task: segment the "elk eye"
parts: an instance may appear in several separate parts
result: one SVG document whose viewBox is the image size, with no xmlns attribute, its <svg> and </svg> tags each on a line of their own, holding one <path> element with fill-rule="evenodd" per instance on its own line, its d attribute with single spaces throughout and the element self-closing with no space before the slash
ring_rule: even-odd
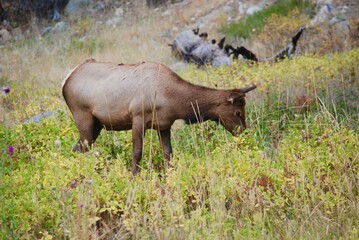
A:
<svg viewBox="0 0 359 240">
<path fill-rule="evenodd" d="M 236 111 L 235 114 L 237 117 L 240 117 L 241 114 L 240 111 Z"/>
</svg>

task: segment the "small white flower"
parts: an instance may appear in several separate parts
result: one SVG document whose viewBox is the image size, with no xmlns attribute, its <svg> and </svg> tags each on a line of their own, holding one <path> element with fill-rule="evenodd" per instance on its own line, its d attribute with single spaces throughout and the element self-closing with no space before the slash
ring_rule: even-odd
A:
<svg viewBox="0 0 359 240">
<path fill-rule="evenodd" d="M 93 183 L 94 183 L 92 179 L 87 179 L 89 180 L 84 180 L 84 183 L 88 185 L 93 185 Z"/>
<path fill-rule="evenodd" d="M 58 138 L 56 141 L 55 139 L 55 143 L 54 141 L 56 147 L 59 148 L 61 147 L 61 142 Z"/>
<path fill-rule="evenodd" d="M 97 157 L 101 156 L 100 155 L 100 152 L 98 151 L 94 151 L 94 155 Z"/>
<path fill-rule="evenodd" d="M 86 138 L 83 142 L 83 145 L 86 147 L 90 146 L 89 145 L 89 143 L 87 139 Z"/>
</svg>

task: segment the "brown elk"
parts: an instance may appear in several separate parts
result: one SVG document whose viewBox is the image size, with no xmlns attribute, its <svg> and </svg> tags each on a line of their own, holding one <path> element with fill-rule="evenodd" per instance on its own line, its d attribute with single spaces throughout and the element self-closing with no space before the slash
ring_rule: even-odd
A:
<svg viewBox="0 0 359 240">
<path fill-rule="evenodd" d="M 143 140 L 146 129 L 156 129 L 160 140 L 166 165 L 168 166 L 172 153 L 170 128 L 176 119 L 183 119 L 187 123 L 193 123 L 212 120 L 221 124 L 232 134 L 238 133 L 246 128 L 245 117 L 245 94 L 257 87 L 253 86 L 247 88 L 227 90 L 218 90 L 192 84 L 184 80 L 163 64 L 150 62 L 135 64 L 120 64 L 88 60 L 72 70 L 64 80 L 62 87 L 62 93 L 71 112 L 80 134 L 80 139 L 73 149 L 83 152 L 87 151 L 88 146 L 94 143 L 102 128 L 109 130 L 132 130 L 133 155 L 132 166 L 132 173 L 137 174 L 139 162 L 142 156 Z"/>
</svg>

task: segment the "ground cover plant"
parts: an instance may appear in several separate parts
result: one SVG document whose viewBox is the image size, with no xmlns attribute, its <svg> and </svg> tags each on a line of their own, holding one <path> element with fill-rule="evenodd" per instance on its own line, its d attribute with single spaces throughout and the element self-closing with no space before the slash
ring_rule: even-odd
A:
<svg viewBox="0 0 359 240">
<path fill-rule="evenodd" d="M 96 147 L 87 155 L 70 153 L 71 146 L 76 140 L 76 128 L 63 106 L 55 117 L 44 120 L 39 124 L 30 123 L 8 127 L 1 125 L 2 152 L 1 173 L 1 215 L 2 237 L 56 237 L 85 238 L 117 235 L 138 238 L 161 238 L 260 237 L 324 237 L 335 238 L 346 235 L 356 237 L 358 222 L 358 156 L 359 148 L 357 104 L 358 88 L 358 67 L 349 63 L 359 61 L 359 51 L 356 49 L 350 52 L 323 57 L 307 56 L 273 66 L 267 65 L 217 69 L 210 73 L 201 72 L 195 81 L 205 80 L 203 84 L 225 87 L 239 84 L 234 79 L 242 79 L 259 83 L 261 78 L 265 79 L 256 95 L 248 100 L 248 112 L 251 129 L 245 134 L 238 137 L 229 136 L 221 127 L 208 123 L 196 126 L 182 126 L 174 131 L 174 168 L 167 173 L 163 171 L 161 152 L 155 132 L 147 135 L 141 175 L 133 179 L 129 172 L 131 153 L 131 135 L 127 132 L 115 133 L 103 132 Z M 190 77 L 199 74 L 197 69 L 191 67 L 184 75 Z M 7 95 L 4 105 L 17 100 L 15 96 Z M 318 62 L 307 70 L 308 62 Z"/>
<path fill-rule="evenodd" d="M 280 0 L 271 5 L 264 9 L 256 12 L 250 15 L 243 20 L 226 25 L 222 27 L 222 31 L 228 36 L 235 38 L 249 38 L 260 33 L 266 24 L 268 18 L 275 16 L 285 16 L 292 15 L 294 11 L 302 12 L 301 13 L 310 17 L 314 14 L 314 5 L 310 1 L 302 0 L 291 0 L 287 1 L 283 0 Z"/>
<path fill-rule="evenodd" d="M 105 59 L 109 61 L 128 62 L 155 60 L 171 64 L 171 50 L 149 41 L 141 46 L 138 38 L 155 39 L 156 35 L 150 27 L 157 19 L 151 15 L 146 21 L 130 26 L 122 26 L 118 30 L 89 27 L 83 31 L 88 36 L 84 41 L 81 35 L 57 35 L 16 41 L 1 51 L 1 64 L 5 66 L 0 77 L 0 86 L 3 86 L 0 105 L 1 116 L 0 135 L 0 239 L 243 239 L 356 239 L 359 228 L 359 136 L 358 132 L 359 88 L 359 48 L 353 48 L 347 51 L 320 55 L 309 53 L 274 64 L 265 63 L 257 64 L 237 62 L 233 65 L 214 69 L 210 67 L 199 69 L 195 66 L 187 66 L 178 74 L 194 83 L 223 89 L 257 84 L 257 89 L 247 96 L 247 120 L 250 126 L 243 135 L 234 137 L 214 123 L 208 122 L 198 125 L 188 125 L 178 122 L 173 126 L 172 139 L 174 153 L 173 168 L 166 172 L 163 166 L 162 155 L 155 131 L 147 131 L 140 175 L 132 177 L 130 173 L 132 146 L 130 132 L 102 132 L 93 149 L 87 154 L 71 153 L 71 148 L 78 138 L 76 127 L 60 93 L 61 81 L 70 69 L 87 58 Z M 26 119 L 39 113 L 54 110 L 56 114 L 37 123 L 23 123 Z M 81 20 L 83 25 L 93 26 L 90 18 Z M 79 25 L 75 24 L 75 33 Z M 157 52 L 152 52 L 155 45 Z"/>
</svg>

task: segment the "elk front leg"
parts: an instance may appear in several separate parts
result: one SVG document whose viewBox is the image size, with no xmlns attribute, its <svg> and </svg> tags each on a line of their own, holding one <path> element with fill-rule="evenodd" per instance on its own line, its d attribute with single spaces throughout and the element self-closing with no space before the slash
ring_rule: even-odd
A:
<svg viewBox="0 0 359 240">
<path fill-rule="evenodd" d="M 136 175 L 138 171 L 139 163 L 142 157 L 143 143 L 145 132 L 142 119 L 138 119 L 137 121 L 133 120 L 132 131 L 132 139 L 133 149 L 132 168 L 132 175 Z"/>
<path fill-rule="evenodd" d="M 172 153 L 171 138 L 171 133 L 170 129 L 166 129 L 168 130 L 159 130 L 158 133 L 159 137 L 163 152 L 163 157 L 165 161 L 165 164 L 166 170 L 169 166 L 170 168 L 170 161 L 172 157 Z"/>
</svg>

